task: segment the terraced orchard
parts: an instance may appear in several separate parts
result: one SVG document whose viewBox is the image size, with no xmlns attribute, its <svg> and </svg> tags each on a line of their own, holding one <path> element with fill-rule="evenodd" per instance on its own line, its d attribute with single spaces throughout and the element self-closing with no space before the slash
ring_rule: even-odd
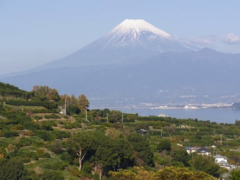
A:
<svg viewBox="0 0 240 180">
<path fill-rule="evenodd" d="M 208 121 L 178 119 L 169 117 L 142 117 L 137 114 L 126 114 L 116 110 L 102 109 L 89 110 L 89 102 L 84 94 L 78 97 L 58 94 L 57 90 L 46 87 L 35 86 L 31 92 L 22 91 L 10 85 L 0 84 L 1 91 L 0 110 L 0 180 L 30 179 L 35 180 L 59 180 L 63 179 L 70 180 L 89 179 L 130 180 L 157 180 L 178 179 L 211 180 L 220 177 L 229 170 L 220 166 L 214 162 L 213 155 L 219 154 L 227 157 L 230 164 L 237 166 L 240 162 L 239 157 L 240 136 L 239 123 L 233 124 L 219 124 Z M 206 157 L 193 152 L 190 156 L 185 149 L 188 145 L 208 148 L 211 155 Z M 238 173 L 237 169 L 234 173 Z"/>
</svg>

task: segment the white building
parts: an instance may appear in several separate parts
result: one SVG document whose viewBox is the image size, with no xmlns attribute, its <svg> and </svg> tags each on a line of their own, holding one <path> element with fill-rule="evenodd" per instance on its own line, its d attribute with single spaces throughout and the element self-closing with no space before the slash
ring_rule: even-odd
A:
<svg viewBox="0 0 240 180">
<path fill-rule="evenodd" d="M 193 147 L 189 146 L 185 148 L 185 149 L 189 155 L 190 154 L 197 152 L 198 149 L 200 149 L 200 147 Z"/>
<path fill-rule="evenodd" d="M 197 154 L 200 155 L 207 156 L 211 156 L 211 151 L 209 149 L 205 148 L 201 148 L 197 150 Z"/>
<path fill-rule="evenodd" d="M 220 167 L 225 168 L 229 170 L 231 170 L 237 167 L 235 167 L 235 166 L 228 163 L 227 161 L 227 157 L 219 155 L 215 155 L 214 157 L 215 159 L 215 163 L 217 163 Z"/>
<path fill-rule="evenodd" d="M 223 163 L 225 163 L 223 162 L 227 163 L 227 157 L 219 155 L 215 155 L 214 157 L 215 159 L 215 163 L 219 164 L 220 162 Z"/>
<path fill-rule="evenodd" d="M 188 154 L 197 153 L 199 155 L 207 156 L 211 156 L 211 151 L 208 149 L 207 148 L 195 147 L 194 147 L 189 146 L 184 149 L 186 150 Z"/>
</svg>

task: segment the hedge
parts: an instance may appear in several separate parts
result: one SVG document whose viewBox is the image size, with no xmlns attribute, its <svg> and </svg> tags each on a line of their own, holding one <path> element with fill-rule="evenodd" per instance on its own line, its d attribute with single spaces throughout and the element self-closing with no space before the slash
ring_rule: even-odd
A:
<svg viewBox="0 0 240 180">
<path fill-rule="evenodd" d="M 44 106 L 44 102 L 39 102 L 41 101 L 37 102 L 39 101 L 28 101 L 14 100 L 10 100 L 6 101 L 6 104 L 17 106 Z"/>
</svg>

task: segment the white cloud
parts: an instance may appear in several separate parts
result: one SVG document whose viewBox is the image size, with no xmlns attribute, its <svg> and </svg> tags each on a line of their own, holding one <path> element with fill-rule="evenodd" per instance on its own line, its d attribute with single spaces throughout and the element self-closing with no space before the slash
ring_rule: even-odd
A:
<svg viewBox="0 0 240 180">
<path fill-rule="evenodd" d="M 192 43 L 202 45 L 212 45 L 213 43 L 214 42 L 210 39 L 206 38 L 191 38 L 188 40 Z"/>
<path fill-rule="evenodd" d="M 181 38 L 177 36 L 172 36 L 172 39 L 178 41 L 188 43 L 195 45 L 205 46 L 209 46 L 213 44 L 214 39 L 213 39 L 209 37 L 189 37 Z"/>
<path fill-rule="evenodd" d="M 207 34 L 208 35 L 204 35 L 200 37 L 189 37 L 182 39 L 184 41 L 192 44 L 201 46 L 206 47 L 206 46 L 208 47 L 214 45 L 214 44 L 217 40 L 219 37 L 217 35 Z"/>
<path fill-rule="evenodd" d="M 240 43 L 240 37 L 239 36 L 232 33 L 230 33 L 226 34 L 224 37 L 223 35 L 222 41 L 223 43 L 231 45 L 238 44 Z"/>
</svg>

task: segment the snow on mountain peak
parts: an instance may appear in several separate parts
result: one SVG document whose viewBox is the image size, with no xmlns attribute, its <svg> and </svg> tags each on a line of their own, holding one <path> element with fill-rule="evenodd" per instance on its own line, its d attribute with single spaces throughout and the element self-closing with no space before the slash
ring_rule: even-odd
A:
<svg viewBox="0 0 240 180">
<path fill-rule="evenodd" d="M 179 52 L 191 50 L 194 48 L 190 45 L 172 38 L 172 36 L 166 32 L 161 30 L 149 23 L 144 20 L 140 19 L 126 19 L 111 31 L 97 41 L 101 51 L 112 51 L 117 48 L 123 49 L 124 48 L 129 50 L 129 53 L 133 53 L 133 51 L 138 51 L 138 55 L 144 50 L 148 51 L 155 53 L 160 53 L 170 51 L 174 51 Z"/>
<path fill-rule="evenodd" d="M 125 20 L 112 30 L 112 34 L 113 33 L 118 35 L 131 34 L 136 38 L 142 34 L 140 33 L 148 32 L 152 33 L 161 37 L 167 38 L 171 35 L 161 30 L 149 23 L 144 20 L 140 19 L 127 19 Z"/>
</svg>

